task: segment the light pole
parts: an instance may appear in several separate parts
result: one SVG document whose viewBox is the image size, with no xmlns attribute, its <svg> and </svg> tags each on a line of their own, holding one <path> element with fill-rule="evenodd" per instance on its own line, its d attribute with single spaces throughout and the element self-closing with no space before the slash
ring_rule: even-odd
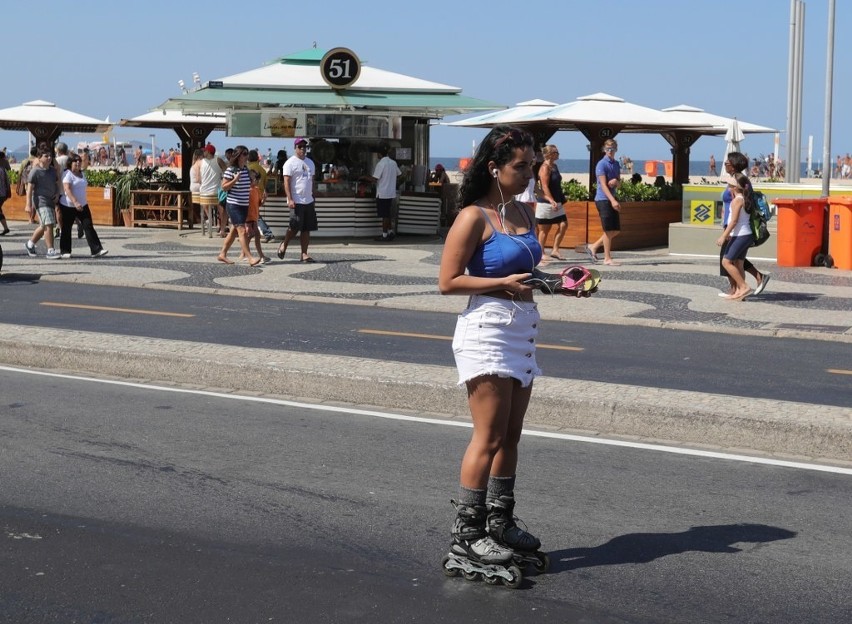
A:
<svg viewBox="0 0 852 624">
<path fill-rule="evenodd" d="M 826 73 L 825 98 L 823 158 L 822 171 L 822 195 L 827 197 L 829 193 L 830 181 L 832 168 L 831 157 L 831 127 L 832 115 L 833 81 L 834 38 L 835 26 L 835 0 L 829 0 Z"/>
</svg>

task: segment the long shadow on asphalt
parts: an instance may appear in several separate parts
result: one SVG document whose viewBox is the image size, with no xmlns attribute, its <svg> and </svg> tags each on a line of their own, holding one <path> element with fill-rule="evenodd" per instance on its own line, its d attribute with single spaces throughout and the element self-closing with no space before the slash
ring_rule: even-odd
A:
<svg viewBox="0 0 852 624">
<path fill-rule="evenodd" d="M 618 536 L 603 544 L 594 547 L 566 549 L 549 553 L 551 561 L 550 572 L 554 573 L 590 567 L 636 563 L 647 563 L 666 556 L 692 552 L 734 554 L 744 550 L 733 545 L 739 543 L 763 543 L 796 537 L 797 532 L 782 528 L 760 524 L 731 524 L 712 526 L 698 526 L 679 533 L 635 533 Z"/>
</svg>

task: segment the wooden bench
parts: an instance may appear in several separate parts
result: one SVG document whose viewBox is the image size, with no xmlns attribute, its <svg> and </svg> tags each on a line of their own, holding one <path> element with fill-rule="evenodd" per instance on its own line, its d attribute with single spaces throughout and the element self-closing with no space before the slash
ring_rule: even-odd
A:
<svg viewBox="0 0 852 624">
<path fill-rule="evenodd" d="M 130 207 L 133 225 L 163 225 L 168 226 L 177 225 L 177 229 L 181 231 L 185 220 L 190 229 L 193 228 L 194 218 L 194 210 L 191 200 L 191 193 L 187 191 L 161 190 L 131 190 L 131 196 Z"/>
</svg>

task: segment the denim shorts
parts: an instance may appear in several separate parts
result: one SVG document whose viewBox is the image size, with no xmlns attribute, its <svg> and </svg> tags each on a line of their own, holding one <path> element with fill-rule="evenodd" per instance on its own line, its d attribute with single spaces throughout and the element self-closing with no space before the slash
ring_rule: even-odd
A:
<svg viewBox="0 0 852 624">
<path fill-rule="evenodd" d="M 226 208 L 230 221 L 235 226 L 242 226 L 246 223 L 248 211 L 248 206 L 241 206 L 229 202 L 226 204 Z"/>
<path fill-rule="evenodd" d="M 452 345 L 459 376 L 459 385 L 463 385 L 468 381 L 484 375 L 496 375 L 500 377 L 517 379 L 523 387 L 528 387 L 541 372 L 536 361 L 536 341 L 540 315 L 534 302 L 517 302 L 481 295 L 471 296 L 468 306 L 458 318 Z"/>
<path fill-rule="evenodd" d="M 753 238 L 752 234 L 745 234 L 747 235 L 738 236 L 731 238 L 728 242 L 725 249 L 724 257 L 731 261 L 742 260 L 746 259 L 746 255 L 753 242 Z"/>
</svg>

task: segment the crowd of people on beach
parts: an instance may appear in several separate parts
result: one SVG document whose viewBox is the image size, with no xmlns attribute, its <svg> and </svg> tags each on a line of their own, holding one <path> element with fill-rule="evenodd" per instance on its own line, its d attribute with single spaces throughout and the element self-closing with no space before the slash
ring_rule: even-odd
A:
<svg viewBox="0 0 852 624">
<path fill-rule="evenodd" d="M 838 179 L 852 179 L 852 155 L 846 152 L 845 156 L 837 155 L 835 160 L 835 164 L 832 173 L 832 177 Z"/>
</svg>

